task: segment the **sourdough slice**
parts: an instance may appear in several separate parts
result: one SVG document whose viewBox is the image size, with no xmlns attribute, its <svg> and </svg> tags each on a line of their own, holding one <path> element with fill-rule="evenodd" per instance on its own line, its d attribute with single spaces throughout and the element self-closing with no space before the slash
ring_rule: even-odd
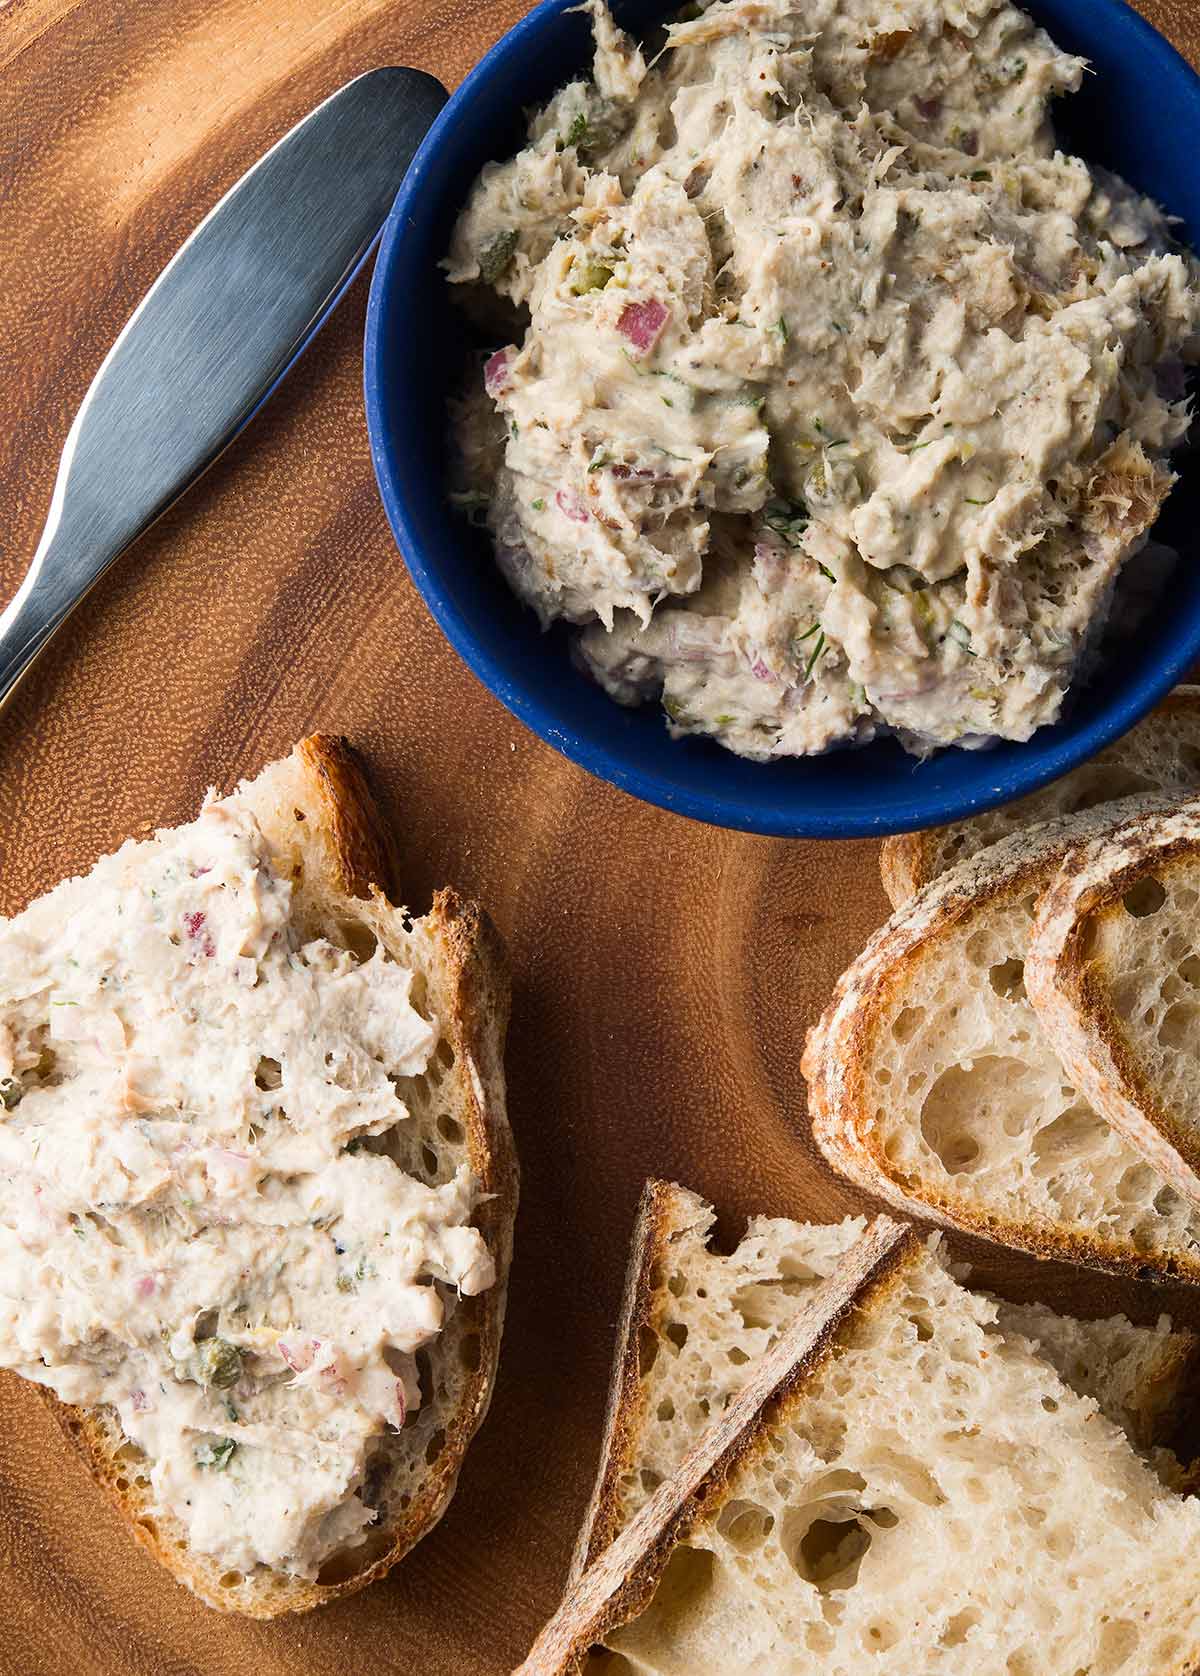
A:
<svg viewBox="0 0 1200 1676">
<path fill-rule="evenodd" d="M 430 914 L 413 920 L 381 893 L 392 886 L 389 843 L 356 757 L 341 739 L 315 735 L 238 788 L 266 840 L 273 871 L 292 882 L 292 921 L 304 937 L 321 937 L 365 960 L 377 944 L 413 974 L 411 1001 L 436 1034 L 436 1046 L 422 1075 L 393 1079 L 410 1115 L 387 1132 L 386 1153 L 415 1180 L 431 1185 L 451 1182 L 461 1166 L 472 1172 L 480 1190 L 472 1220 L 493 1255 L 497 1278 L 491 1288 L 471 1297 L 435 1281 L 445 1312 L 444 1327 L 416 1358 L 422 1401 L 401 1429 L 379 1436 L 363 1496 L 378 1514 L 365 1539 L 326 1559 L 314 1581 L 260 1564 L 246 1574 L 230 1573 L 217 1558 L 189 1547 L 185 1528 L 151 1493 L 148 1460 L 125 1437 L 115 1408 L 77 1408 L 43 1393 L 141 1542 L 179 1579 L 215 1608 L 261 1618 L 313 1608 L 361 1588 L 388 1570 L 439 1520 L 452 1496 L 467 1445 L 486 1414 L 492 1391 L 504 1313 L 519 1176 L 506 1115 L 502 1054 L 510 999 L 506 962 L 498 937 L 482 910 L 446 889 L 436 894 Z"/>
<path fill-rule="evenodd" d="M 1103 803 L 1137 795 L 1188 791 L 1200 784 L 1200 686 L 1180 686 L 1127 734 L 1047 787 L 999 808 L 948 825 L 888 838 L 882 846 L 880 865 L 884 887 L 894 909 L 900 907 L 941 873 L 1015 832 L 1050 819 L 1086 811 Z"/>
<path fill-rule="evenodd" d="M 835 1268 L 829 1280 L 800 1301 L 794 1320 L 756 1366 L 739 1395 L 698 1437 L 676 1473 L 657 1488 L 647 1502 L 580 1578 L 570 1585 L 559 1608 L 514 1676 L 542 1676 L 577 1670 L 585 1653 L 610 1630 L 625 1623 L 650 1601 L 675 1541 L 688 1534 L 707 1496 L 719 1490 L 754 1443 L 769 1403 L 802 1385 L 810 1370 L 819 1365 L 843 1324 L 885 1291 L 918 1242 L 912 1228 L 879 1216 Z M 742 1668 L 718 1659 L 709 1668 Z"/>
<path fill-rule="evenodd" d="M 1028 960 L 1028 991 L 1042 1025 L 1069 1074 L 1098 1112 L 1121 1131 L 1180 1192 L 1200 1202 L 1200 1046 L 1195 1035 L 1200 1013 L 1200 937 L 1196 928 L 1200 899 L 1200 798 L 1169 813 L 1136 817 L 1106 837 L 1071 852 L 1041 901 Z"/>
<path fill-rule="evenodd" d="M 1186 1404 L 1190 1403 L 1200 1360 L 1200 1338 L 1192 1330 L 1173 1327 L 1170 1316 L 1161 1315 L 1153 1327 L 1137 1326 L 1121 1315 L 1088 1321 L 1060 1314 L 1041 1302 L 1016 1303 L 992 1298 L 997 1307 L 997 1325 L 1000 1333 L 1024 1337 L 1079 1395 L 1093 1397 L 1102 1413 L 1125 1432 L 1135 1447 L 1153 1459 L 1159 1474 L 1175 1487 L 1184 1480 L 1179 1464 L 1167 1448 Z"/>
<path fill-rule="evenodd" d="M 572 1563 L 573 1580 L 600 1554 L 664 1480 L 677 1471 L 693 1439 L 741 1390 L 757 1362 L 794 1316 L 800 1300 L 826 1279 L 864 1230 L 862 1217 L 823 1227 L 764 1217 L 753 1218 L 734 1253 L 724 1257 L 708 1247 L 715 1212 L 699 1196 L 676 1184 L 651 1180 L 644 1190 L 634 1235 L 614 1364 L 604 1439 L 596 1482 Z M 1194 1374 L 1200 1342 L 1194 1333 L 1173 1330 L 1166 1316 L 1153 1328 L 1136 1327 L 1121 1315 L 1099 1321 L 1074 1320 L 1039 1304 L 1017 1305 L 994 1299 L 997 1332 L 1027 1339 L 1078 1394 L 1088 1397 L 1143 1450 L 1164 1445 L 1174 1428 L 1181 1392 Z M 1179 1462 L 1160 1447 L 1155 1466 L 1174 1485 L 1181 1481 Z"/>
<path fill-rule="evenodd" d="M 765 1399 L 754 1400 L 758 1374 L 726 1412 L 741 1429 L 718 1450 L 719 1423 L 569 1592 L 521 1671 L 536 1676 L 581 1669 L 624 1676 L 696 1676 L 709 1671 L 752 1671 L 761 1676 L 913 1676 L 979 1676 L 1119 1672 L 1124 1676 L 1186 1676 L 1200 1657 L 1200 1605 L 1182 1559 L 1200 1536 L 1200 1505 L 1164 1489 L 1121 1432 L 1067 1386 L 1023 1338 L 994 1332 L 991 1304 L 956 1285 L 937 1251 L 908 1236 L 855 1292 L 853 1305 Z M 760 1367 L 796 1338 L 790 1329 Z M 801 1310 L 819 1310 L 822 1287 Z"/>
<path fill-rule="evenodd" d="M 830 1007 L 809 1036 L 803 1060 L 815 1138 L 831 1164 L 850 1179 L 908 1212 L 1042 1256 L 1067 1259 L 1116 1272 L 1200 1280 L 1200 1210 L 1185 1200 L 1137 1149 L 1093 1111 L 1072 1086 L 1024 993 L 1024 969 L 1036 906 L 1070 848 L 1105 834 L 1135 813 L 1168 807 L 1160 800 L 1132 800 L 1022 832 L 944 874 L 891 918 L 842 977 Z"/>
</svg>

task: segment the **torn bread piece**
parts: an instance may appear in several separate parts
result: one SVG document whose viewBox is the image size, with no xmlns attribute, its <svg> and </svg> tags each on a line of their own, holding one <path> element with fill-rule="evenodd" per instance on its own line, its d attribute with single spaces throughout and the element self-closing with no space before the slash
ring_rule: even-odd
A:
<svg viewBox="0 0 1200 1676">
<path fill-rule="evenodd" d="M 1200 1537 L 1200 1504 L 1169 1492 L 1092 1401 L 1074 1393 L 1022 1337 L 994 1331 L 994 1306 L 956 1284 L 936 1248 L 880 1219 L 799 1306 L 796 1320 L 757 1364 L 748 1384 L 598 1559 L 576 1580 L 520 1670 L 520 1676 L 694 1676 L 714 1670 L 753 1671 L 762 1676 L 861 1676 L 867 1659 L 878 1676 L 992 1676 L 1001 1669 L 1027 1676 L 1059 1676 L 1066 1670 L 1120 1670 L 1123 1676 L 1186 1676 L 1200 1656 L 1200 1607 L 1180 1559 Z"/>
<path fill-rule="evenodd" d="M 1200 798 L 1167 812 L 1136 816 L 1109 834 L 1069 852 L 1040 903 L 1027 969 L 1029 994 L 1040 1021 L 1071 1078 L 1101 1115 L 1123 1133 L 1180 1193 L 1200 1202 L 1200 987 Z"/>
<path fill-rule="evenodd" d="M 883 842 L 880 861 L 883 884 L 893 908 L 899 908 L 941 873 L 1018 831 L 1050 819 L 1086 811 L 1101 804 L 1133 796 L 1177 792 L 1182 795 L 1200 786 L 1200 686 L 1180 685 L 1127 734 L 1043 789 L 979 815 L 923 831 L 893 836 Z"/>
<path fill-rule="evenodd" d="M 316 735 L 225 798 L 209 797 L 197 821 L 126 846 L 0 925 L 0 1363 L 37 1382 L 143 1544 L 210 1605 L 262 1618 L 311 1608 L 359 1588 L 392 1566 L 442 1515 L 491 1394 L 501 1332 L 518 1183 L 501 1068 L 509 988 L 501 943 L 482 910 L 444 890 L 421 919 L 388 902 L 390 846 L 356 758 L 342 740 Z"/>
<path fill-rule="evenodd" d="M 826 1279 L 866 1227 L 862 1217 L 831 1225 L 804 1224 L 782 1218 L 753 1217 L 735 1251 L 723 1256 L 708 1245 L 716 1214 L 698 1195 L 674 1183 L 650 1180 L 644 1190 L 633 1237 L 597 1479 L 571 1567 L 574 1579 L 603 1551 L 664 1480 L 676 1472 L 696 1435 L 731 1403 L 764 1353 L 794 1317 L 799 1302 Z M 1154 1327 L 1135 1326 L 1122 1315 L 1095 1321 L 1076 1320 L 1037 1303 L 1020 1305 L 994 1299 L 997 1334 L 1017 1334 L 1032 1344 L 1076 1392 L 1094 1400 L 1101 1412 L 1125 1430 L 1137 1449 L 1154 1450 L 1155 1470 L 1177 1488 L 1185 1471 L 1165 1446 L 1175 1429 L 1183 1392 L 1194 1380 L 1200 1343 L 1195 1333 L 1174 1330 L 1165 1315 Z"/>
<path fill-rule="evenodd" d="M 830 1163 L 848 1178 L 907 1212 L 1042 1256 L 1075 1261 L 1115 1272 L 1200 1282 L 1200 1213 L 1128 1140 L 1097 1114 L 1072 1084 L 1025 994 L 1024 976 L 1036 906 L 1070 850 L 1140 812 L 1167 809 L 1166 801 L 1134 799 L 1022 832 L 944 874 L 891 918 L 840 980 L 828 1010 L 810 1033 L 802 1062 L 815 1138 Z"/>
</svg>

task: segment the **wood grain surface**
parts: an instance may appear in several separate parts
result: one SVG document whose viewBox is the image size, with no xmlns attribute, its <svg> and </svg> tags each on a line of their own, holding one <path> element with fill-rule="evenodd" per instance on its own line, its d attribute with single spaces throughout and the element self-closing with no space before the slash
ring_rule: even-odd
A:
<svg viewBox="0 0 1200 1676">
<path fill-rule="evenodd" d="M 0 1671 L 7 1676 L 315 1676 L 374 1668 L 427 1676 L 493 1676 L 517 1663 L 557 1599 L 594 1466 L 624 1257 L 642 1179 L 671 1174 L 717 1201 L 726 1238 L 755 1210 L 836 1219 L 862 1201 L 822 1167 L 805 1135 L 799 1044 L 837 975 L 885 913 L 874 845 L 773 842 L 706 829 L 644 806 L 586 776 L 523 731 L 457 662 L 410 585 L 375 496 L 360 396 L 364 285 L 360 283 L 293 377 L 207 480 L 109 574 L 0 716 L 0 911 L 7 912 L 141 829 L 191 817 L 207 784 L 228 785 L 315 727 L 346 732 L 365 750 L 400 838 L 411 906 L 448 880 L 487 903 L 509 941 L 517 980 L 509 1059 L 511 1113 L 525 1172 L 507 1338 L 495 1403 L 446 1520 L 385 1584 L 309 1618 L 258 1626 L 208 1612 L 136 1550 L 29 1388 L 0 1377 Z M 10 595 L 37 540 L 66 429 L 102 355 L 147 285 L 203 212 L 273 140 L 345 79 L 382 61 L 416 64 L 452 86 L 525 8 L 521 0 L 10 0 L 0 7 L 0 504 L 4 509 L 0 594 Z M 1092 1312 L 1118 1304 L 1144 1320 L 1164 1309 L 1200 1322 L 1200 1299 L 1113 1283 L 977 1249 L 989 1282 Z M 1184 48 L 1200 54 L 1198 0 L 1147 0 L 1146 9 Z"/>
</svg>

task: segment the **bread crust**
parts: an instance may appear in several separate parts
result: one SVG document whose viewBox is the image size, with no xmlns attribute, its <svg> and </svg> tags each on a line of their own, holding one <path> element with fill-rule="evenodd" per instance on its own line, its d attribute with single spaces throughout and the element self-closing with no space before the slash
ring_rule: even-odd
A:
<svg viewBox="0 0 1200 1676">
<path fill-rule="evenodd" d="M 210 1557 L 192 1552 L 152 1514 L 147 1493 L 134 1483 L 126 1444 L 114 1411 L 67 1405 L 39 1386 L 43 1398 L 143 1547 L 180 1581 L 217 1610 L 263 1619 L 310 1610 L 358 1591 L 386 1573 L 437 1523 L 451 1501 L 466 1448 L 487 1412 L 493 1389 L 504 1317 L 518 1189 L 518 1167 L 505 1107 L 503 1048 L 509 1012 L 509 972 L 502 941 L 484 910 L 450 890 L 441 890 L 423 924 L 438 954 L 451 1001 L 440 1024 L 455 1057 L 449 1073 L 457 1082 L 455 1109 L 467 1135 L 469 1160 L 485 1195 L 475 1220 L 494 1257 L 498 1279 L 487 1292 L 461 1301 L 468 1328 L 478 1337 L 479 1352 L 456 1409 L 445 1424 L 445 1443 L 401 1519 L 384 1534 L 387 1540 L 348 1550 L 325 1570 L 346 1570 L 334 1580 L 312 1582 L 260 1566 L 239 1585 L 221 1582 L 225 1569 Z M 345 739 L 316 734 L 298 743 L 289 762 L 299 771 L 306 804 L 304 842 L 322 857 L 326 886 L 360 911 L 374 930 L 407 936 L 408 916 L 390 903 L 375 883 L 378 878 L 392 879 L 391 848 L 358 756 Z M 319 831 L 311 831 L 316 808 Z"/>
<path fill-rule="evenodd" d="M 592 1561 L 610 1545 L 624 1524 L 619 1485 L 635 1458 L 645 1410 L 646 1396 L 641 1367 L 641 1343 L 644 1333 L 656 1331 L 664 1303 L 656 1272 L 674 1236 L 712 1219 L 712 1213 L 699 1197 L 683 1187 L 663 1180 L 648 1180 L 644 1186 L 633 1234 L 625 1279 L 597 1476 L 572 1557 L 567 1586 L 572 1585 Z"/>
<path fill-rule="evenodd" d="M 770 1426 L 795 1403 L 812 1373 L 822 1365 L 854 1318 L 878 1306 L 898 1283 L 907 1265 L 918 1259 L 923 1248 L 912 1227 L 879 1216 L 842 1260 L 832 1276 L 799 1306 L 796 1320 L 765 1354 L 746 1387 L 700 1437 L 673 1478 L 668 1478 L 590 1567 L 570 1585 L 559 1608 L 513 1676 L 569 1676 L 589 1647 L 617 1626 L 632 1619 L 649 1602 L 673 1549 L 724 1494 L 731 1474 L 755 1449 L 766 1447 Z"/>
<path fill-rule="evenodd" d="M 957 826 L 971 824 L 967 821 L 889 837 L 883 843 L 880 855 L 881 881 L 893 908 L 899 909 L 944 870 L 945 845 Z M 1150 715 L 1131 732 L 1134 738 L 1140 729 L 1153 728 L 1156 723 L 1182 719 L 1195 723 L 1200 746 L 1200 685 L 1180 685 L 1165 697 Z M 1042 797 L 1051 787 L 1015 804 L 1015 810 Z M 1120 750 L 1126 741 L 1134 742 L 1129 734 L 1124 738 L 1108 751 Z M 1039 818 L 1031 813 L 1030 822 Z"/>
<path fill-rule="evenodd" d="M 800 1065 L 808 1083 L 809 1109 L 815 1141 L 832 1166 L 851 1181 L 905 1213 L 1049 1259 L 1065 1259 L 1113 1273 L 1200 1283 L 1200 1257 L 1136 1252 L 1092 1229 L 1063 1223 L 1029 1226 L 974 1209 L 970 1203 L 900 1174 L 885 1156 L 872 1124 L 867 1078 L 876 1032 L 890 1000 L 903 992 L 926 947 L 997 902 L 1042 895 L 1066 854 L 1080 842 L 1104 836 L 1135 813 L 1163 814 L 1172 807 L 1170 799 L 1150 798 L 1105 805 L 1081 816 L 1065 817 L 1014 835 L 942 875 L 893 916 L 839 981 L 829 1008 L 809 1033 Z"/>
<path fill-rule="evenodd" d="M 345 894 L 360 898 L 369 897 L 373 886 L 390 899 L 396 887 L 395 847 L 390 832 L 381 819 L 360 756 L 343 736 L 316 734 L 301 740 L 294 750 L 322 810 L 322 834 L 326 842 L 331 885 Z"/>
<path fill-rule="evenodd" d="M 1200 859 L 1200 798 L 1169 813 L 1136 816 L 1106 837 L 1070 851 L 1040 903 L 1026 970 L 1027 994 L 1069 1075 L 1097 1112 L 1130 1140 L 1179 1193 L 1200 1205 L 1200 1139 L 1178 1123 L 1147 1076 L 1112 1001 L 1100 970 L 1087 951 L 1089 927 L 1122 911 L 1122 900 L 1138 882 L 1197 864 Z"/>
</svg>

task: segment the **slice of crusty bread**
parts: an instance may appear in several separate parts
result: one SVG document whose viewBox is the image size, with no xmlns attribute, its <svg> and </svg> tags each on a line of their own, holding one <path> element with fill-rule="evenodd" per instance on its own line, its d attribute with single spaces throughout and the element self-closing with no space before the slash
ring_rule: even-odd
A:
<svg viewBox="0 0 1200 1676">
<path fill-rule="evenodd" d="M 711 1671 L 754 1671 L 759 1676 L 939 1676 L 1055 1676 L 1081 1671 L 1126 1676 L 1187 1676 L 1200 1658 L 1200 1607 L 1181 1559 L 1200 1537 L 1200 1505 L 1165 1490 L 1120 1431 L 1066 1385 L 1021 1336 L 995 1332 L 992 1305 L 956 1284 L 936 1251 L 907 1234 L 865 1268 L 861 1242 L 801 1307 L 805 1326 L 787 1330 L 728 1409 L 599 1559 L 575 1582 L 519 1673 L 548 1676 L 579 1669 L 609 1676 L 692 1676 Z M 813 1343 L 823 1302 L 836 1307 L 831 1330 Z M 786 1346 L 796 1353 L 791 1373 L 775 1372 Z M 864 1243 L 878 1251 L 878 1224 Z"/>
<path fill-rule="evenodd" d="M 734 1400 L 756 1363 L 794 1316 L 799 1300 L 826 1279 L 864 1230 L 863 1218 L 849 1218 L 837 1225 L 808 1225 L 780 1218 L 753 1218 L 735 1251 L 723 1256 L 708 1245 L 716 1214 L 699 1196 L 675 1183 L 647 1182 L 635 1227 L 611 1383 L 605 1433 L 596 1482 L 572 1563 L 573 1580 L 600 1554 L 664 1480 L 677 1470 L 697 1433 Z M 1135 1326 L 1122 1316 L 1088 1322 L 1061 1315 L 1045 1306 L 994 1301 L 997 1333 L 1019 1335 L 1040 1351 L 1073 1390 L 1092 1399 L 1142 1449 L 1156 1449 L 1155 1466 L 1177 1485 L 1183 1470 L 1164 1446 L 1175 1428 L 1182 1391 L 1196 1370 L 1200 1341 L 1194 1333 L 1174 1330 L 1165 1315 L 1154 1327 Z"/>
<path fill-rule="evenodd" d="M 552 1676 L 577 1669 L 589 1648 L 650 1603 L 676 1541 L 688 1536 L 709 1496 L 718 1495 L 743 1456 L 753 1448 L 766 1420 L 772 1399 L 785 1400 L 823 1360 L 847 1319 L 872 1306 L 919 1243 L 912 1228 L 879 1216 L 837 1266 L 829 1280 L 800 1301 L 793 1321 L 756 1365 L 741 1392 L 698 1437 L 676 1473 L 657 1487 L 648 1501 L 573 1584 L 515 1676 Z M 737 1669 L 738 1638 L 714 1649 L 708 1667 Z"/>
<path fill-rule="evenodd" d="M 1070 851 L 1040 904 L 1027 967 L 1029 995 L 1043 1027 L 1072 1079 L 1100 1114 L 1124 1134 L 1180 1192 L 1200 1202 L 1200 1045 L 1195 1037 L 1200 1011 L 1200 798 L 1168 813 L 1136 816 L 1109 835 Z"/>
<path fill-rule="evenodd" d="M 935 877 L 994 843 L 1022 829 L 1047 820 L 1088 810 L 1102 803 L 1137 795 L 1187 791 L 1200 784 L 1200 686 L 1180 686 L 1128 733 L 1082 765 L 1035 793 L 985 813 L 940 827 L 887 838 L 880 853 L 883 884 L 893 907 L 899 908 Z"/>
<path fill-rule="evenodd" d="M 494 1256 L 498 1281 L 481 1295 L 461 1298 L 439 1283 L 446 1311 L 445 1327 L 423 1353 L 422 1402 L 401 1431 L 387 1435 L 371 1465 L 378 1519 L 366 1541 L 327 1560 L 315 1583 L 259 1565 L 250 1575 L 229 1574 L 212 1558 L 189 1549 L 182 1525 L 153 1504 L 144 1458 L 123 1435 L 115 1410 L 73 1408 L 42 1392 L 139 1539 L 162 1564 L 213 1607 L 261 1618 L 310 1609 L 362 1588 L 394 1565 L 440 1518 L 451 1499 L 467 1445 L 487 1412 L 498 1358 L 518 1185 L 517 1166 L 506 1115 L 502 1055 L 510 999 L 506 962 L 500 940 L 483 911 L 446 889 L 437 893 L 430 914 L 414 920 L 380 893 L 391 888 L 391 848 L 357 758 L 343 740 L 315 735 L 241 787 L 268 842 L 277 871 L 293 880 L 293 914 L 306 931 L 365 956 L 378 941 L 415 974 L 412 1003 L 438 1029 L 438 1044 L 425 1075 L 398 1083 L 411 1118 L 391 1131 L 392 1155 L 406 1172 L 428 1183 L 446 1182 L 465 1161 L 479 1180 L 483 1196 L 475 1221 Z"/>
<path fill-rule="evenodd" d="M 803 1061 L 815 1138 L 831 1164 L 849 1178 L 908 1212 L 1044 1256 L 1069 1259 L 1113 1271 L 1200 1281 L 1200 1209 L 1185 1200 L 1136 1148 L 1094 1112 L 1073 1088 L 1024 993 L 1024 971 L 1036 905 L 1070 848 L 1105 834 L 1133 813 L 1170 807 L 1164 800 L 1132 800 L 1022 832 L 944 874 L 892 917 L 840 980 L 828 1011 L 810 1034 Z"/>
<path fill-rule="evenodd" d="M 1136 1448 L 1146 1452 L 1163 1450 L 1174 1434 L 1184 1405 L 1190 1402 L 1200 1364 L 1200 1338 L 1192 1330 L 1174 1327 L 1169 1316 L 1160 1316 L 1154 1326 L 1137 1326 L 1122 1315 L 1086 1320 L 1061 1314 L 1041 1302 L 1016 1303 L 996 1298 L 998 1330 L 1006 1336 L 1018 1335 L 1028 1340 L 1076 1393 L 1094 1398 L 1101 1412 L 1124 1431 Z M 1175 1483 L 1179 1477 L 1171 1463 L 1158 1461 Z"/>
</svg>

